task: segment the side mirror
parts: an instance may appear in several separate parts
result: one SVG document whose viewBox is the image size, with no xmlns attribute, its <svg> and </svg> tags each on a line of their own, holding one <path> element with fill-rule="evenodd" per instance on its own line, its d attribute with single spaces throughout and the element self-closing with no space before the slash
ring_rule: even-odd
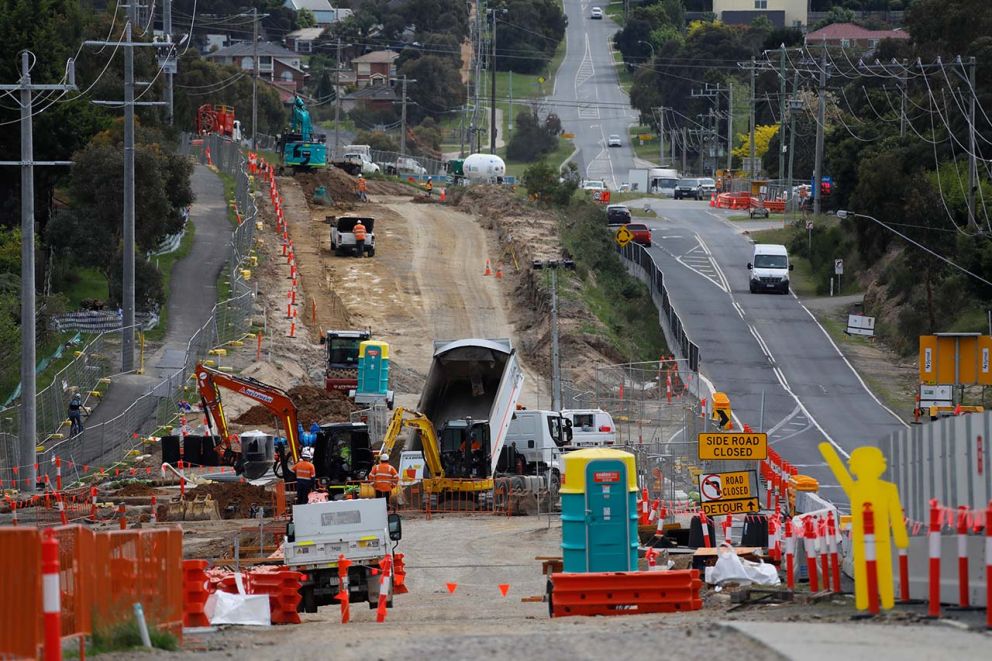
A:
<svg viewBox="0 0 992 661">
<path fill-rule="evenodd" d="M 790 263 L 789 266 L 789 271 L 793 271 L 794 269 L 794 264 Z"/>
<path fill-rule="evenodd" d="M 392 513 L 388 515 L 388 530 L 390 541 L 400 541 L 402 538 L 402 521 L 400 515 L 397 513 Z"/>
<path fill-rule="evenodd" d="M 322 345 L 326 344 L 326 336 L 322 335 L 321 336 L 319 339 L 319 344 Z"/>
<path fill-rule="evenodd" d="M 286 540 L 289 542 L 295 542 L 295 524 L 292 522 L 288 522 L 286 529 Z"/>
<path fill-rule="evenodd" d="M 571 443 L 573 439 L 573 425 L 571 420 L 565 418 L 565 436 L 568 443 Z"/>
<path fill-rule="evenodd" d="M 748 270 L 752 270 L 752 263 L 748 262 L 746 266 Z"/>
</svg>

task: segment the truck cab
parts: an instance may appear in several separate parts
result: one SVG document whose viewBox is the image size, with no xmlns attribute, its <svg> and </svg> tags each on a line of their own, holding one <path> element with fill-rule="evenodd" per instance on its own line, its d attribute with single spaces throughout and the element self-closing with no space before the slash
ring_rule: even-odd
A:
<svg viewBox="0 0 992 661">
<path fill-rule="evenodd" d="M 439 449 L 442 465 L 448 477 L 463 478 L 487 478 L 490 462 L 490 428 L 487 420 L 474 420 L 470 418 L 448 420 L 438 433 Z"/>
<path fill-rule="evenodd" d="M 313 461 L 319 481 L 332 485 L 341 485 L 349 481 L 365 479 L 373 464 L 373 456 L 367 424 L 347 422 L 320 425 L 314 444 L 314 457 Z"/>
<path fill-rule="evenodd" d="M 346 254 L 357 255 L 357 247 L 353 229 L 360 219 L 366 230 L 366 237 L 363 247 L 364 254 L 372 258 L 375 254 L 375 236 L 374 229 L 375 219 L 371 217 L 347 216 L 336 217 L 331 216 L 324 220 L 332 225 L 330 236 L 331 249 L 338 257 Z"/>
<path fill-rule="evenodd" d="M 359 346 L 361 342 L 371 339 L 371 331 L 351 330 L 328 330 L 321 338 L 321 344 L 325 344 L 327 363 L 325 381 L 325 389 L 329 391 L 340 390 L 346 393 L 357 388 L 358 373 Z"/>
<path fill-rule="evenodd" d="M 616 428 L 611 415 L 602 409 L 562 409 L 561 414 L 571 425 L 571 435 L 568 443 L 565 448 L 566 451 L 593 447 L 606 447 L 614 445 L 616 438 Z"/>
<path fill-rule="evenodd" d="M 570 420 L 556 411 L 526 410 L 516 411 L 508 429 L 503 450 L 505 456 L 501 457 L 500 466 L 505 472 L 544 476 L 550 472 L 552 484 L 552 491 L 556 491 L 560 484 L 563 471 L 562 448 L 572 441 L 572 426 Z"/>
</svg>

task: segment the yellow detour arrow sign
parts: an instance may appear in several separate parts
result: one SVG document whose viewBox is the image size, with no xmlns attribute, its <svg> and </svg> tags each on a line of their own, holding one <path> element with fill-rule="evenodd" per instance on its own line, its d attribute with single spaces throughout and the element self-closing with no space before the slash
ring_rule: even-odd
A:
<svg viewBox="0 0 992 661">
<path fill-rule="evenodd" d="M 699 478 L 699 490 L 703 511 L 710 516 L 718 516 L 732 514 L 755 513 L 760 509 L 754 488 L 756 480 L 754 471 L 735 471 L 716 473 L 700 473 Z"/>
<path fill-rule="evenodd" d="M 632 241 L 634 237 L 631 231 L 624 225 L 621 225 L 615 232 L 614 237 L 616 242 L 620 247 L 624 247 Z"/>
<path fill-rule="evenodd" d="M 752 433 L 720 432 L 718 433 L 698 433 L 698 458 L 702 460 L 767 460 L 767 433 Z"/>
</svg>

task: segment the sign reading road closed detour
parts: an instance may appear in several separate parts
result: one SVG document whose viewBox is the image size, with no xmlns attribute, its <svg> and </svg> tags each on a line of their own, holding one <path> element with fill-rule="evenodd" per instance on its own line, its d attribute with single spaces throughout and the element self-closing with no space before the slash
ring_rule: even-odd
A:
<svg viewBox="0 0 992 661">
<path fill-rule="evenodd" d="M 758 499 L 754 488 L 755 484 L 755 476 L 754 471 L 735 471 L 718 473 L 700 473 L 699 478 L 699 490 L 702 508 L 707 516 L 721 516 L 732 514 L 756 513 L 759 509 Z"/>
<path fill-rule="evenodd" d="M 722 433 L 698 433 L 698 457 L 702 460 L 767 460 L 767 433 L 746 433 L 724 432 Z"/>
</svg>

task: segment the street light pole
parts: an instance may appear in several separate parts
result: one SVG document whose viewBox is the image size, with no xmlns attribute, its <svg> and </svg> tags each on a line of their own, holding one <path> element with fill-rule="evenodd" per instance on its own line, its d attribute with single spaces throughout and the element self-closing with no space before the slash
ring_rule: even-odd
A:
<svg viewBox="0 0 992 661">
<path fill-rule="evenodd" d="M 561 268 L 575 270 L 575 262 L 569 258 L 559 260 L 536 260 L 532 262 L 532 269 L 537 270 L 549 269 L 550 273 L 551 301 L 551 339 L 552 403 L 551 410 L 560 412 L 562 405 L 559 338 L 558 318 L 557 273 Z"/>
</svg>

